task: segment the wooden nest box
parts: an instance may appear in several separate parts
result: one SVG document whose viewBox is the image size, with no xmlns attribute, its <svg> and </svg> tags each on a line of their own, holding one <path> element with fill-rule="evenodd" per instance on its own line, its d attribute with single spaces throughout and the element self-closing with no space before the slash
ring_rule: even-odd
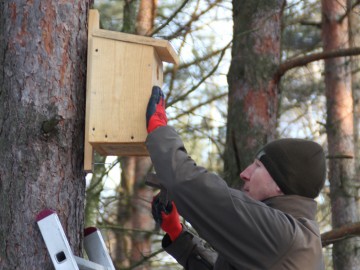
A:
<svg viewBox="0 0 360 270">
<path fill-rule="evenodd" d="M 88 42 L 87 85 L 86 102 L 85 145 L 84 170 L 90 172 L 93 167 L 93 149 L 101 155 L 128 156 L 147 156 L 148 154 L 145 144 L 147 135 L 146 126 L 146 108 L 154 85 L 162 87 L 163 79 L 163 68 L 162 61 L 178 64 L 178 56 L 168 41 L 100 29 L 99 24 L 99 14 L 97 10 L 90 10 L 89 17 Z"/>
</svg>

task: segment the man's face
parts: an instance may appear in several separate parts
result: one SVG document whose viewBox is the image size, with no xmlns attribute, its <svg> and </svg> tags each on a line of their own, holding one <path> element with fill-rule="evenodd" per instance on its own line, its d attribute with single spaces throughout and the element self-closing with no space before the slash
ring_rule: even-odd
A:
<svg viewBox="0 0 360 270">
<path fill-rule="evenodd" d="M 277 196 L 283 194 L 280 189 L 277 185 L 264 166 L 261 161 L 255 159 L 253 163 L 248 166 L 244 171 L 240 173 L 240 178 L 245 182 L 242 189 L 247 195 L 256 200 L 261 201 L 271 197 Z"/>
</svg>

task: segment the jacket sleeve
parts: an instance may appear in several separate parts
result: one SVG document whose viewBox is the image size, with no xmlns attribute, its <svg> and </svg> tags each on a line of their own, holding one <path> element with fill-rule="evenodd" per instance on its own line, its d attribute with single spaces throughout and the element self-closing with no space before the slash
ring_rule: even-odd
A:
<svg viewBox="0 0 360 270">
<path fill-rule="evenodd" d="M 218 255 L 206 242 L 197 236 L 188 231 L 187 227 L 182 227 L 184 228 L 182 232 L 176 240 L 172 242 L 168 234 L 165 235 L 162 242 L 162 245 L 165 251 L 175 258 L 186 270 L 212 270 Z"/>
<path fill-rule="evenodd" d="M 204 168 L 198 165 L 189 157 L 183 144 L 173 127 L 165 126 L 158 128 L 148 135 L 146 144 L 160 182 L 167 188 L 170 197 L 176 204 L 179 212 L 195 229 L 200 237 L 204 239 L 235 268 L 249 269 L 255 266 L 259 269 L 264 269 L 275 264 L 277 260 L 283 256 L 291 245 L 294 238 L 294 229 L 287 215 L 260 202 L 253 200 L 240 191 L 228 187 L 224 180 L 217 175 L 209 172 Z"/>
</svg>

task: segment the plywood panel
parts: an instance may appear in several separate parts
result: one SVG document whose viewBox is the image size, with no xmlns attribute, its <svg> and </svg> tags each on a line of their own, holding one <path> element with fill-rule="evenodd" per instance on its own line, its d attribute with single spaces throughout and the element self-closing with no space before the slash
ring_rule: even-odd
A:
<svg viewBox="0 0 360 270">
<path fill-rule="evenodd" d="M 88 50 L 88 63 L 86 104 L 84 170 L 91 171 L 93 166 L 93 148 L 101 155 L 130 156 L 148 155 L 145 142 L 147 136 L 146 125 L 146 108 L 154 85 L 162 87 L 163 79 L 163 68 L 162 61 L 178 64 L 178 57 L 168 41 L 99 29 L 99 13 L 95 10 L 90 10 L 89 17 Z"/>
<path fill-rule="evenodd" d="M 128 43 L 132 43 L 145 45 L 153 47 L 156 51 L 162 61 L 172 63 L 178 66 L 179 59 L 177 54 L 171 45 L 169 41 L 142 36 L 130 34 L 120 32 L 110 31 L 101 29 L 97 29 L 93 31 L 93 36 L 109 39 L 116 40 Z"/>
<path fill-rule="evenodd" d="M 118 156 L 120 152 L 122 156 L 148 156 L 147 148 L 146 147 L 144 143 L 125 143 L 121 144 L 95 144 L 96 151 L 100 153 L 105 153 L 102 155 L 109 155 Z"/>
<path fill-rule="evenodd" d="M 152 85 L 162 85 L 163 76 L 162 69 L 162 62 L 152 47 L 148 46 L 128 43 L 99 38 L 93 38 L 91 71 L 92 69 L 90 96 L 91 101 L 90 120 L 89 125 L 90 129 L 89 142 L 96 148 L 96 144 L 131 143 L 144 143 L 147 135 L 145 117 L 147 104 L 151 94 Z"/>
<path fill-rule="evenodd" d="M 90 92 L 88 88 L 91 83 L 91 64 L 90 66 L 91 60 L 91 56 L 92 48 L 91 50 L 92 42 L 92 34 L 94 30 L 99 29 L 99 13 L 95 10 L 89 10 L 88 33 L 88 50 L 87 59 L 88 63 L 87 68 L 87 82 L 86 101 L 85 124 L 84 152 L 84 172 L 92 172 L 93 168 L 93 157 L 94 153 L 92 145 L 89 142 L 89 127 L 88 129 L 90 118 Z"/>
</svg>

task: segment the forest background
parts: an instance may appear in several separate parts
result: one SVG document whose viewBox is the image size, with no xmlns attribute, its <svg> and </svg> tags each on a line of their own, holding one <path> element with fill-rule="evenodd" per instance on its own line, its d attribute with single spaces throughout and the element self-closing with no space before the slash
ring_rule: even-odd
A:
<svg viewBox="0 0 360 270">
<path fill-rule="evenodd" d="M 116 1 L 35 1 L 1 1 L 1 41 L 0 50 L 3 60 L 0 70 L 0 121 L 0 157 L 3 162 L 0 166 L 1 221 L 0 226 L 0 269 L 51 269 L 50 262 L 34 220 L 35 214 L 44 208 L 51 207 L 58 212 L 74 252 L 80 255 L 82 236 L 78 233 L 85 226 L 98 226 L 102 231 L 117 269 L 183 269 L 159 247 L 163 232 L 155 232 L 151 212 L 151 201 L 156 191 L 144 185 L 144 177 L 152 168 L 150 159 L 146 157 L 104 157 L 96 155 L 93 174 L 84 175 L 82 171 L 84 100 L 86 69 L 86 25 L 88 8 L 95 7 L 100 11 L 101 28 L 170 40 L 180 57 L 180 66 L 165 65 L 163 90 L 166 96 L 169 123 L 180 133 L 190 154 L 199 164 L 220 175 L 233 187 L 241 186 L 239 172 L 252 161 L 254 154 L 261 145 L 275 138 L 294 137 L 315 140 L 325 148 L 328 162 L 328 177 L 325 187 L 317 200 L 319 206 L 317 217 L 321 229 L 327 269 L 357 269 L 360 264 L 359 185 L 359 152 L 360 42 L 360 0 L 289 1 L 192 0 L 174 1 L 138 0 Z"/>
</svg>

